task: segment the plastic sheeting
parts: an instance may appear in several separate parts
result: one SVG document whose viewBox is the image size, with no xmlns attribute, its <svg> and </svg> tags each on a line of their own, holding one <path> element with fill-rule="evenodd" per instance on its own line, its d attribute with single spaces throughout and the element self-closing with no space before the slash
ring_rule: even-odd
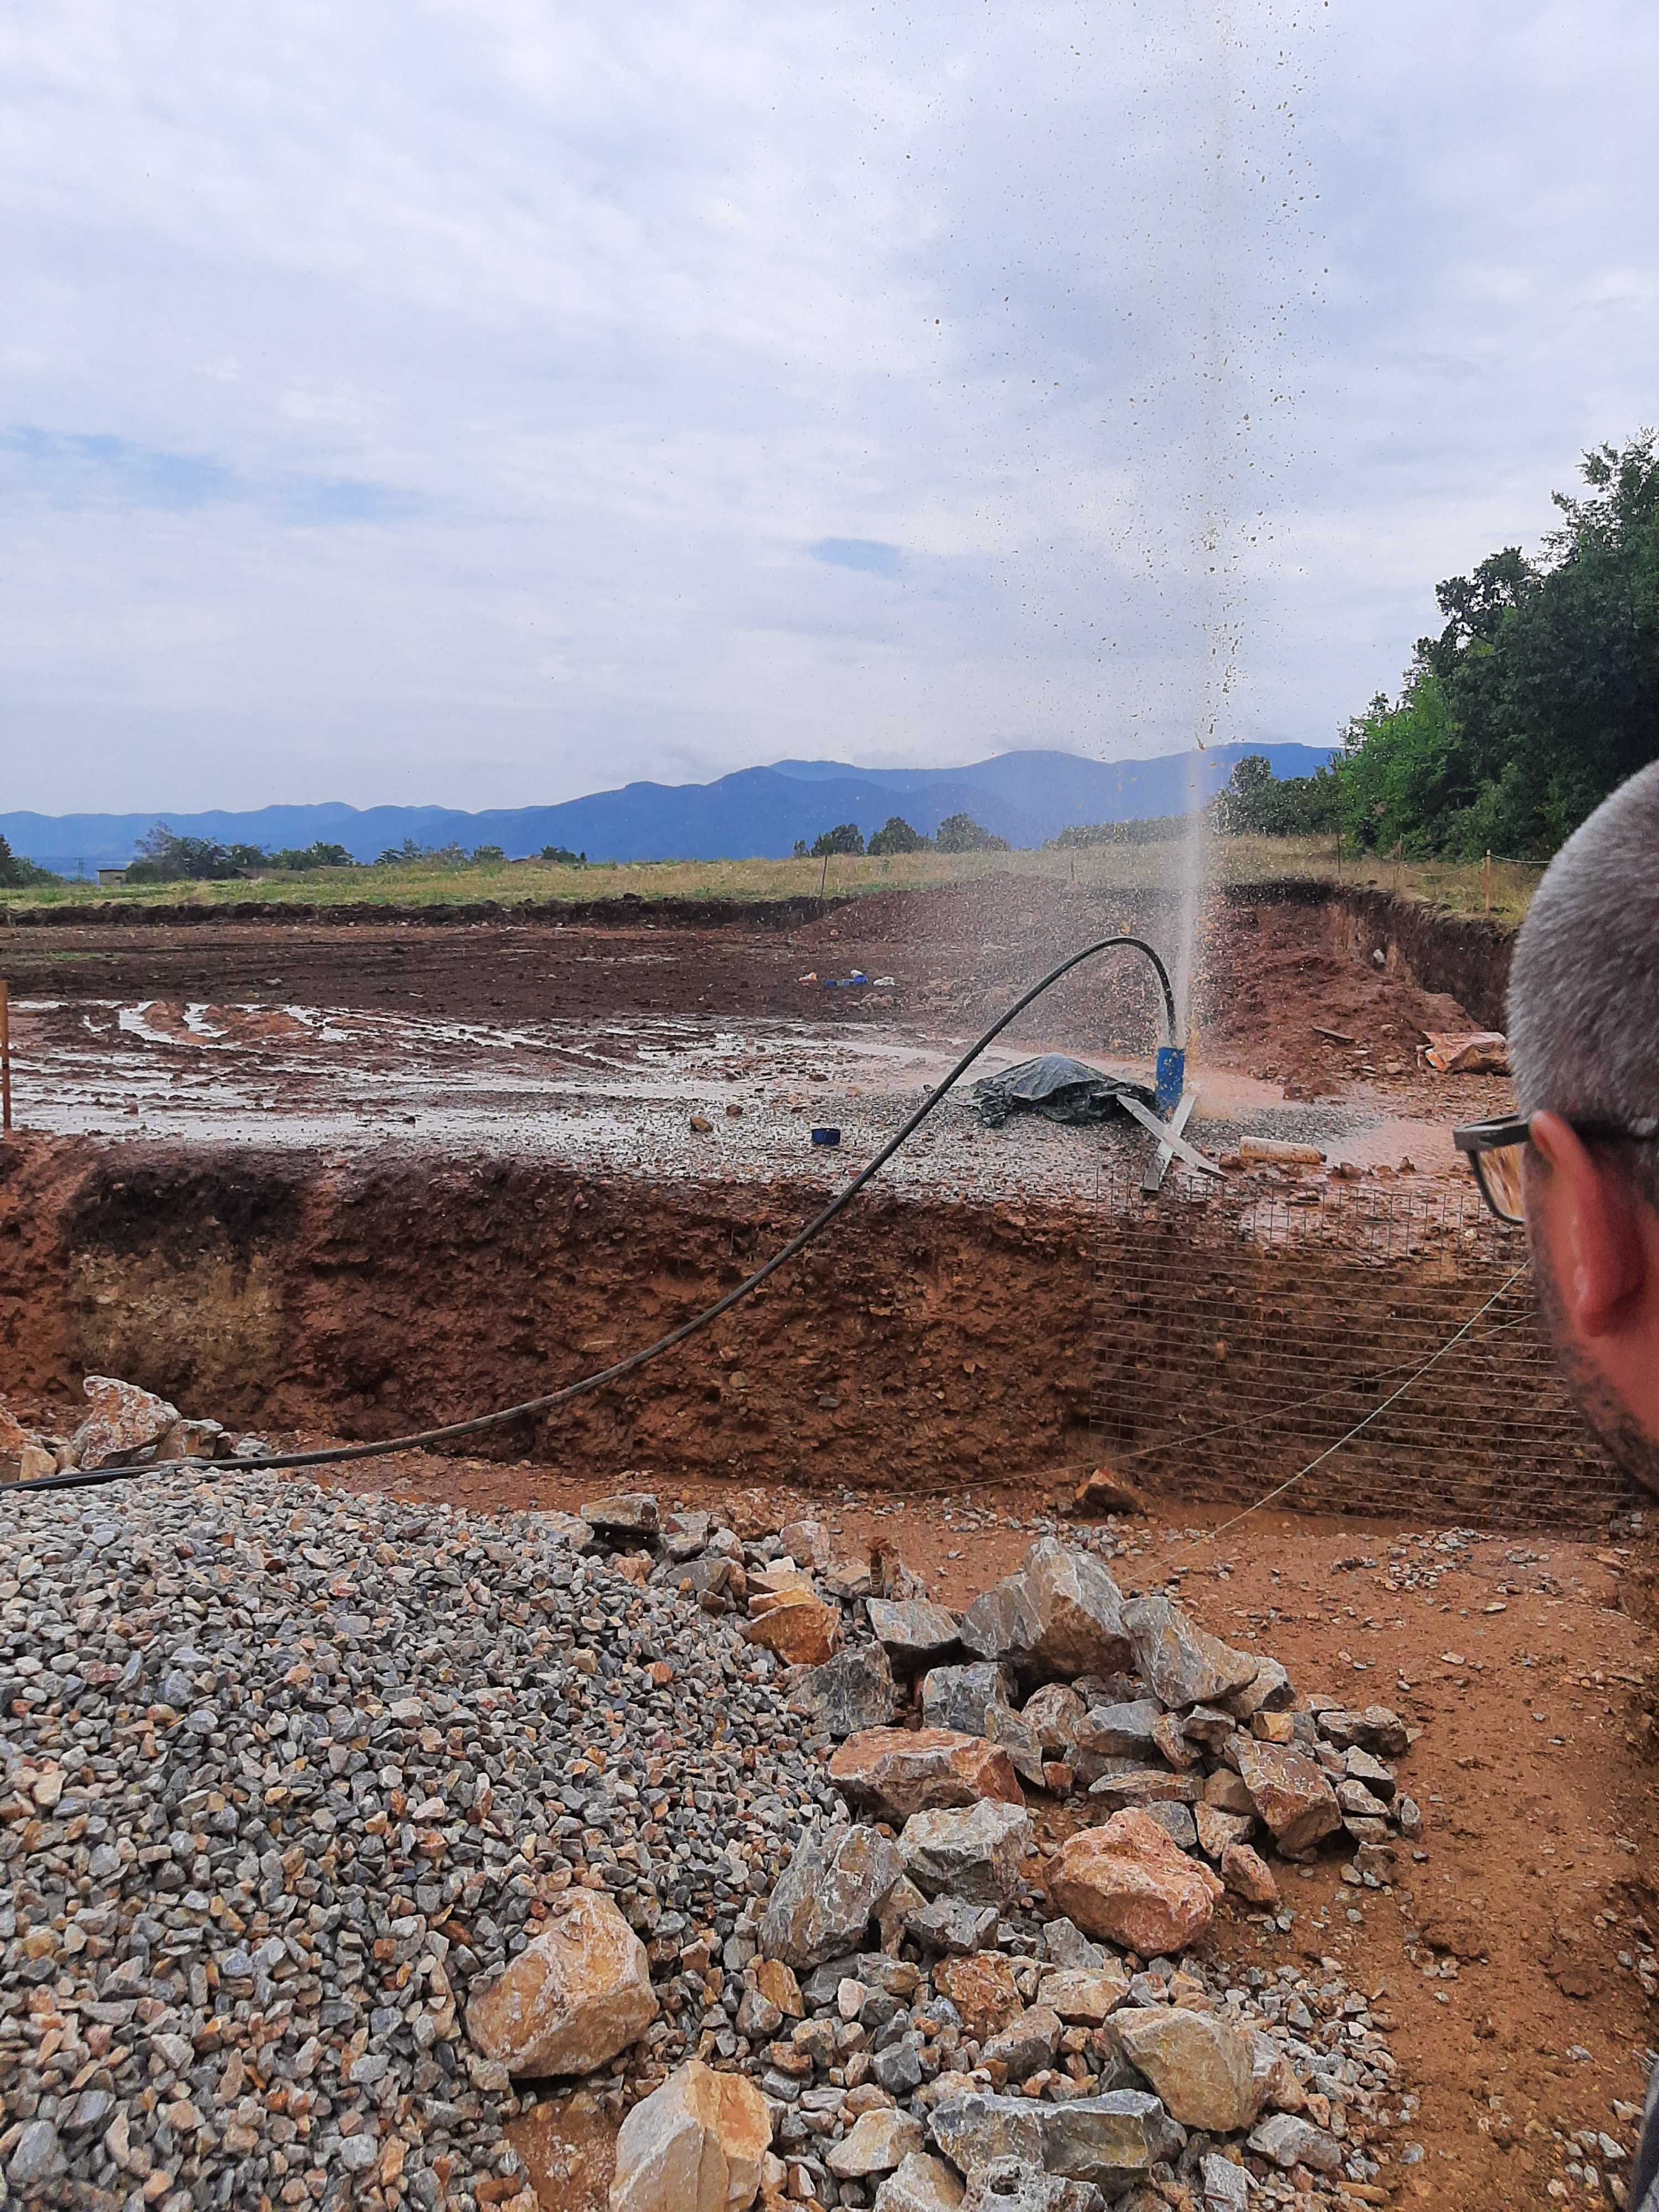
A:
<svg viewBox="0 0 1659 2212">
<path fill-rule="evenodd" d="M 1036 1113 L 1050 1121 L 1068 1126 L 1095 1126 L 1121 1110 L 1118 1102 L 1124 1094 L 1131 1095 L 1150 1110 L 1157 1108 L 1152 1087 L 1105 1074 L 1070 1056 L 1050 1053 L 1017 1065 L 997 1074 L 981 1079 L 974 1086 L 975 1100 L 985 1125 L 1001 1128 L 1013 1114 Z"/>
</svg>

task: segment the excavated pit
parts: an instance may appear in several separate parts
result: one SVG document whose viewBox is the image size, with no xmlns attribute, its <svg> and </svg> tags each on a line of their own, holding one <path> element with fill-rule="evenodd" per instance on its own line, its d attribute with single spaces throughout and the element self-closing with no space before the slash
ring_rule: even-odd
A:
<svg viewBox="0 0 1659 2212">
<path fill-rule="evenodd" d="M 868 1156 L 972 1031 L 1061 951 L 1109 929 L 1170 937 L 1169 901 L 1024 884 L 863 900 L 806 917 L 592 912 L 486 920 L 252 917 L 36 925 L 14 940 L 25 1136 L 0 1154 L 0 1344 L 12 1397 L 61 1405 L 88 1373 L 118 1373 L 228 1422 L 370 1441 L 539 1395 L 665 1334 L 752 1271 Z M 1298 1493 L 1308 1509 L 1457 1516 L 1476 1524 L 1595 1527 L 1636 1500 L 1589 1443 L 1543 1358 L 1515 1247 L 1478 1205 L 1449 1144 L 1450 1123 L 1504 1107 L 1503 1078 L 1433 1076 L 1415 1050 L 1425 1031 L 1492 1017 L 1507 951 L 1499 933 L 1356 892 L 1340 901 L 1282 885 L 1264 899 L 1217 895 L 1204 918 L 1193 1136 L 1213 1153 L 1249 1132 L 1315 1140 L 1350 1179 L 1276 1169 L 1141 1197 L 1145 1138 L 1023 1122 L 994 1133 L 952 1100 L 823 1241 L 715 1328 L 617 1387 L 477 1440 L 480 1455 L 603 1480 L 630 1472 L 923 1490 L 990 1478 L 1056 1489 L 1105 1455 L 1154 1492 L 1244 1504 L 1363 1419 L 1367 1429 Z M 1064 987 L 996 1048 L 1000 1062 L 1055 1046 L 1139 1073 L 1154 1034 L 1146 981 L 1103 961 Z M 1490 1318 L 1385 1421 L 1378 1401 L 1489 1299 Z M 818 1119 L 846 1124 L 843 1150 L 816 1154 L 805 1139 Z M 854 969 L 884 981 L 854 995 L 823 984 Z"/>
</svg>

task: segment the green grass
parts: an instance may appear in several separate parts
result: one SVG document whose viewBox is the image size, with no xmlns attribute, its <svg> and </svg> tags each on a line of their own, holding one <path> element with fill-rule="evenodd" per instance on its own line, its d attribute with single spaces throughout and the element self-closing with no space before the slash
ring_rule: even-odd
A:
<svg viewBox="0 0 1659 2212">
<path fill-rule="evenodd" d="M 206 908 L 252 901 L 270 906 L 400 906 L 617 899 L 630 892 L 648 902 L 672 898 L 763 901 L 817 895 L 822 882 L 832 897 L 974 882 L 996 878 L 1078 885 L 1103 890 L 1174 886 L 1182 872 L 1178 842 L 1170 842 L 953 856 L 926 853 L 877 859 L 842 855 L 822 860 L 644 863 L 561 867 L 534 863 L 473 867 L 436 864 L 324 871 L 250 881 L 108 887 L 76 884 L 0 892 L 0 908 L 60 909 L 68 921 L 82 906 L 112 903 L 135 910 L 183 903 Z M 1340 872 L 1330 839 L 1243 837 L 1211 838 L 1206 855 L 1206 878 L 1239 885 L 1290 878 L 1336 883 Z M 1486 911 L 1486 888 L 1478 864 L 1359 862 L 1348 855 L 1340 865 L 1342 883 L 1369 883 L 1461 913 Z M 1491 911 L 1499 920 L 1519 921 L 1536 880 L 1536 871 L 1493 864 Z"/>
</svg>

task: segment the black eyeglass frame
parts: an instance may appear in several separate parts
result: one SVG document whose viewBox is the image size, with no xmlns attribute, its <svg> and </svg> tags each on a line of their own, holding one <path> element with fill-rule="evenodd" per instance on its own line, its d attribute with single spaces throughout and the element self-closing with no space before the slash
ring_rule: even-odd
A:
<svg viewBox="0 0 1659 2212">
<path fill-rule="evenodd" d="M 1455 1128 L 1452 1133 L 1455 1147 L 1468 1158 L 1481 1194 L 1493 1214 L 1508 1226 L 1524 1225 L 1524 1214 L 1508 1211 L 1499 1201 L 1481 1166 L 1482 1158 L 1487 1153 L 1516 1147 L 1530 1141 L 1532 1116 L 1490 1121 Z M 1607 1121 L 1565 1116 L 1576 1134 L 1587 1142 L 1648 1142 L 1659 1134 L 1659 1118 L 1645 1119 L 1640 1123 L 1629 1126 Z"/>
</svg>

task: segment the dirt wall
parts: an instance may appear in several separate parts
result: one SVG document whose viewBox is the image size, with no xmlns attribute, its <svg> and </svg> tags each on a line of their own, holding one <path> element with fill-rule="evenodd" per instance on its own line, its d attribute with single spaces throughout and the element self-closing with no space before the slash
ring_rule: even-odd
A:
<svg viewBox="0 0 1659 2212">
<path fill-rule="evenodd" d="M 622 1384 L 467 1446 L 605 1482 L 630 1471 L 902 1490 L 1083 1473 L 1102 1453 L 1164 1493 L 1249 1503 L 1378 1407 L 1402 1371 L 1442 1346 L 1515 1268 L 1462 1222 L 1364 1200 L 1318 1205 L 1311 1211 L 1230 1193 L 1206 1203 L 972 1205 L 871 1194 L 828 1237 L 721 1323 Z M 67 1401 L 87 1372 L 117 1372 L 226 1422 L 377 1439 L 537 1396 L 664 1334 L 748 1274 L 811 1214 L 817 1195 L 787 1187 L 596 1181 L 558 1166 L 393 1159 L 330 1170 L 292 1154 L 163 1153 L 27 1139 L 0 1157 L 0 1383 L 18 1402 Z M 1596 1453 L 1547 1367 L 1522 1277 L 1486 1333 L 1297 1491 L 1304 1508 L 1559 1528 L 1596 1525 L 1635 1500 Z"/>
</svg>

